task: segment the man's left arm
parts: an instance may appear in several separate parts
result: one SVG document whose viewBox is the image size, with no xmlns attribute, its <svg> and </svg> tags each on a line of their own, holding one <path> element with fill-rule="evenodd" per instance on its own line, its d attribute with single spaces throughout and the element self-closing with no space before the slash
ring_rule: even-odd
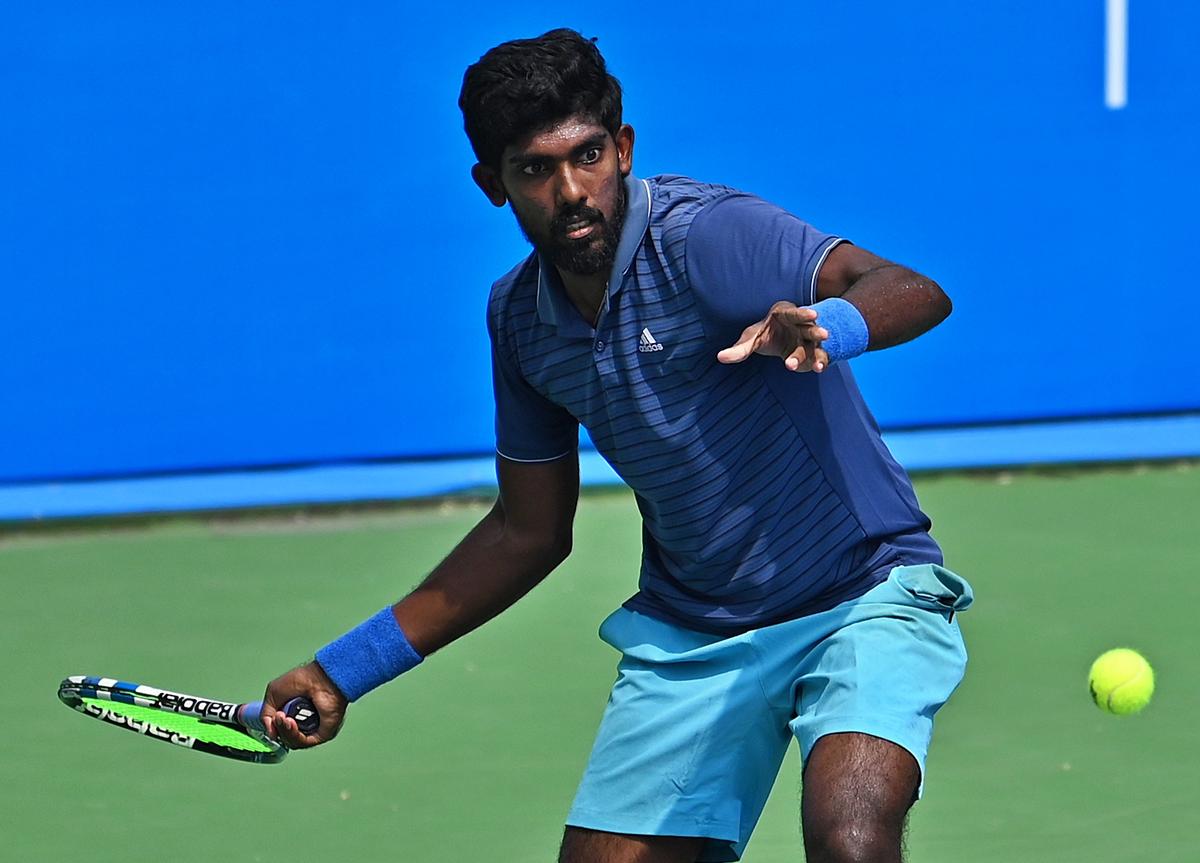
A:
<svg viewBox="0 0 1200 863">
<path fill-rule="evenodd" d="M 764 318 L 747 327 L 737 341 L 717 355 L 722 363 L 737 363 L 756 353 L 782 358 L 789 370 L 822 372 L 833 361 L 850 358 L 868 350 L 876 350 L 904 343 L 931 329 L 947 317 L 952 309 L 950 300 L 936 282 L 908 268 L 893 263 L 844 241 L 830 250 L 818 273 L 815 304 L 803 307 L 787 301 L 776 302 Z"/>
<path fill-rule="evenodd" d="M 817 301 L 839 298 L 852 304 L 864 319 L 869 335 L 867 350 L 876 350 L 904 343 L 933 328 L 951 313 L 951 301 L 936 282 L 905 267 L 888 261 L 849 243 L 840 243 L 829 254 L 818 275 Z"/>
</svg>

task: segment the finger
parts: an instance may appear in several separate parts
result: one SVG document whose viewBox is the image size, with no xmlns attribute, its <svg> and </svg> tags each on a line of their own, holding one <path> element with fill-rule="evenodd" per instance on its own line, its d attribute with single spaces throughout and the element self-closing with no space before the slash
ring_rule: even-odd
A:
<svg viewBox="0 0 1200 863">
<path fill-rule="evenodd" d="M 819 315 L 817 311 L 809 307 L 799 306 L 787 306 L 773 309 L 771 314 L 779 319 L 792 323 L 810 323 L 816 321 Z"/>
<path fill-rule="evenodd" d="M 804 308 L 797 308 L 779 312 L 775 315 L 779 320 L 798 331 L 800 338 L 809 341 L 823 341 L 829 338 L 829 332 L 816 322 L 817 314 L 815 310 Z"/>
<path fill-rule="evenodd" d="M 718 361 L 724 363 L 735 363 L 743 361 L 757 350 L 761 343 L 762 337 L 766 330 L 765 324 L 760 323 L 747 328 L 735 344 L 720 351 L 717 355 Z"/>
<path fill-rule="evenodd" d="M 765 321 L 760 321 L 745 328 L 742 333 L 734 344 L 724 351 L 734 350 L 743 351 L 748 348 L 752 351 L 761 335 L 765 326 Z"/>
<path fill-rule="evenodd" d="M 310 748 L 322 742 L 320 737 L 313 735 L 308 735 L 300 730 L 295 720 L 290 717 L 288 717 L 291 744 L 291 748 Z"/>
<path fill-rule="evenodd" d="M 310 745 L 306 743 L 305 736 L 301 733 L 295 720 L 278 711 L 275 715 L 275 726 L 279 733 L 279 737 L 286 746 L 291 749 L 306 748 Z"/>
<path fill-rule="evenodd" d="M 795 358 L 800 359 L 798 363 L 786 363 L 789 370 L 797 372 L 806 372 L 811 371 L 820 373 L 828 367 L 829 363 L 828 353 L 820 345 L 808 344 L 801 349 L 797 349 L 789 359 Z M 803 352 L 803 358 L 799 356 Z"/>
<path fill-rule="evenodd" d="M 260 717 L 265 731 L 268 737 L 272 739 L 278 739 L 278 730 L 273 719 L 278 712 L 277 702 L 272 693 L 273 684 L 268 686 L 266 691 L 263 696 Z"/>
<path fill-rule="evenodd" d="M 813 349 L 814 362 L 813 360 L 812 370 L 818 374 L 824 371 L 829 366 L 829 359 L 828 354 L 824 348 L 818 347 Z"/>
<path fill-rule="evenodd" d="M 753 351 L 745 345 L 747 343 L 739 343 L 722 350 L 718 352 L 717 358 L 720 363 L 727 364 L 732 364 L 744 361 Z"/>
<path fill-rule="evenodd" d="M 794 349 L 784 360 L 786 368 L 791 371 L 796 371 L 807 370 L 807 366 L 810 362 L 810 357 L 805 347 L 802 343 Z"/>
</svg>

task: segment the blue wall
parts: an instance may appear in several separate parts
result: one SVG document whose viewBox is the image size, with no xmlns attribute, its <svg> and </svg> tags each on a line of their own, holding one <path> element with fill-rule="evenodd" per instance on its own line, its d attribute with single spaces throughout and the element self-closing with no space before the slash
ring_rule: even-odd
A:
<svg viewBox="0 0 1200 863">
<path fill-rule="evenodd" d="M 0 482 L 483 452 L 491 450 L 490 384 L 483 308 L 490 281 L 528 251 L 506 211 L 492 210 L 469 180 L 471 158 L 455 103 L 463 69 L 495 42 L 565 24 L 594 35 L 626 88 L 626 119 L 637 128 L 636 173 L 681 172 L 758 192 L 816 224 L 937 277 L 957 303 L 950 322 L 915 344 L 856 360 L 856 370 L 882 425 L 896 427 L 1200 409 L 1194 330 L 1200 307 L 1190 276 L 1200 172 L 1200 74 L 1193 58 L 1200 6 L 1131 0 L 1129 105 L 1116 112 L 1105 107 L 1103 2 L 899 3 L 865 1 L 764 7 L 697 2 L 656 4 L 623 21 L 618 6 L 583 15 L 457 3 L 446 11 L 371 1 L 346 10 L 326 4 L 28 4 L 0 12 Z"/>
</svg>

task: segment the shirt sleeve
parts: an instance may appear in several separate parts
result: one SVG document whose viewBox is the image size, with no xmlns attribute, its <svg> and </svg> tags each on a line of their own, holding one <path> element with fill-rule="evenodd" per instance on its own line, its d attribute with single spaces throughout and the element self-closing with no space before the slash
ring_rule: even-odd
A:
<svg viewBox="0 0 1200 863">
<path fill-rule="evenodd" d="M 688 230 L 685 246 L 685 263 L 690 285 L 710 313 L 727 324 L 745 326 L 762 317 L 776 301 L 785 300 L 802 306 L 816 303 L 817 280 L 821 265 L 834 246 L 846 240 L 814 228 L 781 208 L 756 197 L 741 193 L 719 199 L 698 212 Z"/>
<path fill-rule="evenodd" d="M 495 404 L 495 426 L 498 454 L 511 461 L 528 462 L 552 461 L 574 452 L 578 446 L 578 421 L 562 407 L 553 403 L 532 387 L 521 373 L 516 361 L 497 340 L 492 331 L 492 361 Z"/>
</svg>

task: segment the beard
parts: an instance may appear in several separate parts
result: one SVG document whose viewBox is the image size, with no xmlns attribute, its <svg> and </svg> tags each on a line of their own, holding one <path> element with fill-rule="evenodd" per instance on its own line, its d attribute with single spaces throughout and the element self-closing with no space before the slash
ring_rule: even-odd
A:
<svg viewBox="0 0 1200 863">
<path fill-rule="evenodd" d="M 580 275 L 593 275 L 611 270 L 615 257 L 626 210 L 626 192 L 623 179 L 618 177 L 616 201 L 611 219 L 607 219 L 600 210 L 583 204 L 565 208 L 555 215 L 544 234 L 532 231 L 513 208 L 514 215 L 525 238 L 539 253 L 561 270 Z M 597 224 L 600 229 L 583 238 L 572 239 L 567 236 L 567 226 L 582 221 Z"/>
</svg>

